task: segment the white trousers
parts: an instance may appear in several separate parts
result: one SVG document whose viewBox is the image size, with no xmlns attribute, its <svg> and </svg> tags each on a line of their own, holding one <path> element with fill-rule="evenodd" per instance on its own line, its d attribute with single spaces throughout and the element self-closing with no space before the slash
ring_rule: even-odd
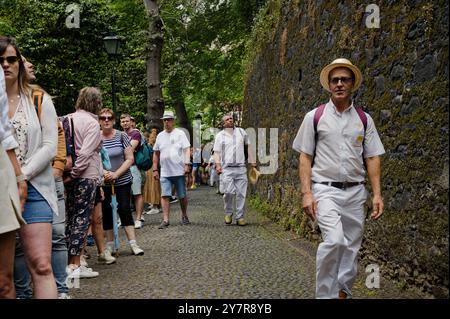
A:
<svg viewBox="0 0 450 319">
<path fill-rule="evenodd" d="M 321 184 L 313 184 L 312 189 L 314 197 L 317 202 L 317 221 L 321 231 L 323 242 L 319 245 L 316 258 L 316 298 L 338 298 L 339 291 L 344 290 L 350 297 L 352 288 L 357 272 L 357 257 L 361 244 L 363 233 L 365 216 L 364 207 L 368 193 L 363 185 L 359 185 L 342 190 L 334 187 Z"/>
<path fill-rule="evenodd" d="M 223 196 L 224 200 L 224 210 L 226 215 L 233 215 L 233 195 L 236 194 L 236 214 L 235 219 L 237 220 L 243 218 L 247 187 L 248 182 L 247 177 L 247 172 L 246 167 L 234 167 L 232 168 L 224 168 L 222 173 L 220 176 L 220 192 L 224 194 Z"/>
</svg>

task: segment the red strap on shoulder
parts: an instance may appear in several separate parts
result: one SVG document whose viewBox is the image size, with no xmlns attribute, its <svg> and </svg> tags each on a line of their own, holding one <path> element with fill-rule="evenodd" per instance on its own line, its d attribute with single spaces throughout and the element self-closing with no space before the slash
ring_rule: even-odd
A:
<svg viewBox="0 0 450 319">
<path fill-rule="evenodd" d="M 367 117 L 364 111 L 363 111 L 361 107 L 357 106 L 356 105 L 355 109 L 363 124 L 364 128 L 364 132 L 366 132 L 367 128 L 367 124 L 368 122 Z"/>
<path fill-rule="evenodd" d="M 319 121 L 323 114 L 325 108 L 325 104 L 321 104 L 316 110 L 314 116 L 313 125 L 314 123 L 314 132 L 317 132 L 317 126 Z"/>
</svg>

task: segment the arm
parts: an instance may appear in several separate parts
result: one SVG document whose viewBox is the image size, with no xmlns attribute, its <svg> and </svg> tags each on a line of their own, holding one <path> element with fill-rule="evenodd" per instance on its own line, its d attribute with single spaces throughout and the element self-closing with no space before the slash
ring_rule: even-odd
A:
<svg viewBox="0 0 450 319">
<path fill-rule="evenodd" d="M 27 198 L 27 184 L 26 180 L 22 180 L 17 182 L 18 189 L 19 193 L 20 202 L 22 210 L 23 212 L 24 208 L 24 205 Z M 22 175 L 21 168 L 17 160 L 16 155 L 14 149 L 11 149 L 6 151 L 9 158 L 13 166 L 16 177 L 18 177 Z"/>
<path fill-rule="evenodd" d="M 215 150 L 213 155 L 214 157 L 214 159 L 216 171 L 219 175 L 221 174 L 223 170 L 221 166 L 221 152 Z"/>
<path fill-rule="evenodd" d="M 153 175 L 155 179 L 159 179 L 158 164 L 159 166 L 160 156 L 160 151 L 154 151 L 153 158 L 153 168 L 152 166 Z"/>
<path fill-rule="evenodd" d="M 185 174 L 188 174 L 190 170 L 189 163 L 190 165 L 190 147 L 188 147 L 183 149 L 184 157 L 184 166 Z"/>
<path fill-rule="evenodd" d="M 93 121 L 88 127 L 79 152 L 73 167 L 71 174 L 72 178 L 79 178 L 82 174 L 88 167 L 90 162 L 91 157 L 99 152 L 99 147 L 101 143 L 101 133 L 99 127 L 97 123 Z"/>
<path fill-rule="evenodd" d="M 373 193 L 373 197 L 372 201 L 373 205 L 373 211 L 371 217 L 376 220 L 383 214 L 384 209 L 384 205 L 383 200 L 381 194 L 381 161 L 379 156 L 373 156 L 375 157 L 366 158 L 366 162 L 367 170 L 372 189 Z"/>
<path fill-rule="evenodd" d="M 65 166 L 67 161 L 66 158 L 66 149 L 64 131 L 60 122 L 58 120 L 58 135 L 57 154 L 53 162 L 53 175 L 56 177 L 62 177 Z"/>
<path fill-rule="evenodd" d="M 311 177 L 312 171 L 311 167 L 312 163 L 312 156 L 305 153 L 301 152 L 299 158 L 299 174 L 301 186 L 302 202 L 302 207 L 305 213 L 315 222 L 316 217 L 316 213 L 317 205 L 312 194 L 311 189 Z"/>
</svg>

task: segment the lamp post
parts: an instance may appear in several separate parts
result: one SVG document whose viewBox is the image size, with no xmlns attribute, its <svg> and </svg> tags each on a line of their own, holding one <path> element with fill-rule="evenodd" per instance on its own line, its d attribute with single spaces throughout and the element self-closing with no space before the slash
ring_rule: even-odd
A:
<svg viewBox="0 0 450 319">
<path fill-rule="evenodd" d="M 112 33 L 110 33 L 110 34 L 103 38 L 104 44 L 110 60 L 113 60 L 112 67 L 112 99 L 113 111 L 117 120 L 116 107 L 116 103 L 115 80 L 115 62 L 119 56 L 119 52 L 121 43 L 121 39 L 116 35 Z"/>
</svg>

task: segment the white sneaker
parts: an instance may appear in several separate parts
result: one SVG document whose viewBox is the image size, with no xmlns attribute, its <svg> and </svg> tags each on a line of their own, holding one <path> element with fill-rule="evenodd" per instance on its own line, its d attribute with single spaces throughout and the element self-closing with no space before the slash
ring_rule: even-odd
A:
<svg viewBox="0 0 450 319">
<path fill-rule="evenodd" d="M 80 258 L 80 265 L 86 267 L 88 267 L 88 264 L 86 260 L 84 255 L 81 255 Z"/>
<path fill-rule="evenodd" d="M 145 223 L 145 219 L 143 214 L 139 220 L 143 223 L 144 221 Z"/>
<path fill-rule="evenodd" d="M 139 229 L 142 228 L 142 222 L 140 220 L 136 220 L 134 226 L 135 229 Z"/>
<path fill-rule="evenodd" d="M 152 208 L 147 214 L 151 215 L 160 213 L 163 211 L 159 208 Z"/>
<path fill-rule="evenodd" d="M 136 244 L 138 243 L 130 243 L 130 247 L 132 251 L 133 254 L 136 255 L 144 255 L 144 251 Z"/>
<path fill-rule="evenodd" d="M 99 273 L 94 271 L 90 268 L 85 267 L 80 265 L 79 267 L 73 270 L 69 273 L 68 274 L 68 278 L 77 278 L 81 279 L 86 278 L 94 278 L 98 276 L 100 274 Z"/>
<path fill-rule="evenodd" d="M 98 261 L 99 263 L 103 263 L 107 265 L 112 264 L 116 262 L 116 258 L 112 256 L 110 251 L 108 249 L 104 249 L 106 250 L 98 256 Z"/>
<path fill-rule="evenodd" d="M 62 293 L 58 294 L 58 299 L 72 299 L 71 296 L 66 293 Z"/>
</svg>

